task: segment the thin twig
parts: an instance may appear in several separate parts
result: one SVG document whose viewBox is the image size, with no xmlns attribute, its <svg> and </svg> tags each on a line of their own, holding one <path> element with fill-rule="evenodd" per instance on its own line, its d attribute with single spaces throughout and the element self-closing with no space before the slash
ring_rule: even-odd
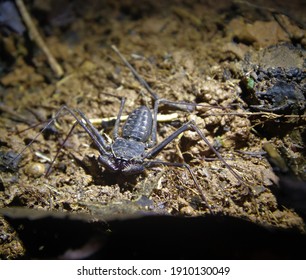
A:
<svg viewBox="0 0 306 280">
<path fill-rule="evenodd" d="M 158 114 L 157 117 L 157 121 L 160 122 L 168 122 L 173 121 L 178 119 L 179 115 L 177 113 L 174 113 L 170 114 Z M 117 117 L 115 115 L 115 117 L 97 118 L 93 118 L 89 119 L 92 124 L 100 124 L 106 122 L 106 123 L 109 122 L 115 121 Z M 122 121 L 126 121 L 128 117 L 128 115 L 124 115 L 119 119 Z"/>
<path fill-rule="evenodd" d="M 39 33 L 34 23 L 31 18 L 31 17 L 24 4 L 23 0 L 15 0 L 17 6 L 21 15 L 23 20 L 28 28 L 29 34 L 31 38 L 39 47 L 44 52 L 47 57 L 47 59 L 51 68 L 54 72 L 56 76 L 56 77 L 60 78 L 59 77 L 63 76 L 63 70 L 50 51 L 43 39 Z"/>
</svg>

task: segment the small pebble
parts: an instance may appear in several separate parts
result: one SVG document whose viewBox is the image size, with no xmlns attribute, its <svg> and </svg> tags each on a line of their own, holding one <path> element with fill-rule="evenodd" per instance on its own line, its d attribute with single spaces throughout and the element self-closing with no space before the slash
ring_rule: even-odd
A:
<svg viewBox="0 0 306 280">
<path fill-rule="evenodd" d="M 180 213 L 186 216 L 192 216 L 196 214 L 194 210 L 191 206 L 185 206 L 180 209 Z"/>
<path fill-rule="evenodd" d="M 31 176 L 35 178 L 37 178 L 45 174 L 46 170 L 45 165 L 41 163 L 32 163 L 28 165 L 27 164 L 26 171 L 27 175 Z"/>
</svg>

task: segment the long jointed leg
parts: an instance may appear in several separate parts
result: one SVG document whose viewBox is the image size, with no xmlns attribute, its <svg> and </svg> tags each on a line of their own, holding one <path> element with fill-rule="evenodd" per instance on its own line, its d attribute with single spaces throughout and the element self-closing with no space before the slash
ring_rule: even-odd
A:
<svg viewBox="0 0 306 280">
<path fill-rule="evenodd" d="M 160 165 L 171 166 L 185 168 L 187 169 L 194 182 L 201 197 L 203 201 L 206 205 L 209 210 L 210 214 L 213 214 L 213 212 L 210 205 L 209 204 L 204 193 L 199 184 L 196 178 L 189 165 L 185 163 L 174 163 L 156 160 L 152 161 L 149 161 L 145 162 L 146 168 L 148 168 Z"/>
<path fill-rule="evenodd" d="M 196 107 L 197 104 L 193 103 L 189 103 L 177 101 L 171 101 L 164 99 L 159 99 L 155 101 L 153 111 L 153 122 L 151 139 L 152 141 L 151 145 L 149 145 L 149 147 L 153 147 L 157 142 L 157 119 L 158 109 L 160 104 L 172 104 L 176 105 L 176 108 L 177 109 L 183 109 L 181 108 L 183 107 L 179 108 L 177 106 L 182 106 L 186 107 L 182 110 L 187 111 L 194 111 Z"/>
<path fill-rule="evenodd" d="M 153 148 L 147 153 L 145 154 L 144 158 L 150 159 L 156 157 L 158 153 L 160 153 L 164 148 L 167 145 L 171 142 L 182 133 L 185 131 L 189 130 L 193 130 L 197 132 L 198 134 L 209 147 L 216 155 L 221 162 L 225 165 L 238 181 L 241 184 L 243 184 L 243 180 L 229 165 L 223 158 L 220 154 L 207 139 L 201 131 L 194 122 L 195 121 L 190 121 L 184 124 L 172 134 L 168 137 L 165 139 L 159 144 Z"/>
<path fill-rule="evenodd" d="M 71 135 L 73 131 L 78 124 L 78 122 L 75 122 L 71 128 L 69 132 L 62 143 L 61 144 L 52 160 L 46 172 L 45 177 L 48 177 L 52 169 L 52 167 L 60 152 L 66 143 L 68 139 Z"/>
<path fill-rule="evenodd" d="M 119 56 L 124 63 L 130 70 L 133 74 L 137 81 L 150 93 L 151 97 L 155 100 L 159 99 L 158 95 L 154 92 L 148 84 L 137 72 L 132 66 L 120 52 L 117 48 L 116 46 L 112 45 L 111 47 L 115 53 Z"/>
<path fill-rule="evenodd" d="M 72 127 L 69 132 L 64 141 L 57 152 L 49 167 L 47 171 L 46 176 L 48 175 L 52 166 L 60 151 L 72 133 L 77 124 L 81 126 L 91 138 L 99 152 L 104 154 L 108 154 L 108 146 L 105 141 L 103 137 L 99 134 L 98 130 L 93 126 L 89 120 L 81 111 L 77 110 L 74 111 L 68 107 L 64 105 L 58 111 L 53 118 L 49 120 L 44 128 L 31 140 L 29 144 L 24 147 L 11 162 L 12 163 L 19 159 L 26 149 L 30 147 L 31 145 L 39 136 L 41 134 L 60 116 L 63 111 L 67 111 L 75 118 L 76 122 Z M 81 116 L 81 118 L 77 116 Z"/>
<path fill-rule="evenodd" d="M 120 58 L 133 74 L 136 80 L 146 89 L 153 99 L 155 103 L 163 104 L 167 104 L 172 107 L 179 110 L 186 111 L 190 112 L 194 110 L 197 105 L 196 103 L 191 103 L 180 101 L 169 101 L 165 99 L 161 99 L 152 89 L 146 81 L 140 76 L 136 70 L 127 60 L 121 53 L 117 48 L 116 46 L 112 45 L 111 47 L 113 50 Z"/>
<path fill-rule="evenodd" d="M 9 161 L 9 165 L 13 164 L 14 162 L 19 160 L 21 156 L 24 152 L 27 149 L 31 146 L 44 131 L 59 117 L 63 110 L 65 110 L 65 106 L 64 106 L 60 108 L 53 118 L 52 118 L 48 121 L 46 121 L 46 124 L 42 130 L 38 133 L 36 135 L 21 151 L 17 154 L 15 158 L 14 157 L 10 163 Z M 34 128 L 40 124 L 40 123 L 38 124 L 30 127 L 30 128 Z M 22 133 L 24 131 L 28 130 L 28 127 L 27 129 L 20 132 L 18 133 Z"/>
</svg>

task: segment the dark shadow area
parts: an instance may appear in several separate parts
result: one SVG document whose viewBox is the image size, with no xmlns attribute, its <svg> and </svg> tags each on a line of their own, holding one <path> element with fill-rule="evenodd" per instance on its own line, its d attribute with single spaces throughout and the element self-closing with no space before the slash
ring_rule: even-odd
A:
<svg viewBox="0 0 306 280">
<path fill-rule="evenodd" d="M 111 220 L 107 222 L 88 222 L 80 217 L 48 212 L 29 210 L 16 215 L 22 209 L 18 208 L 14 215 L 11 209 L 1 209 L 2 213 L 17 232 L 26 250 L 25 259 L 87 258 L 92 259 L 306 259 L 306 235 L 290 230 L 260 226 L 248 221 L 231 217 L 221 216 L 196 217 L 190 218 L 149 215 L 141 214 L 137 217 L 129 217 Z"/>
</svg>

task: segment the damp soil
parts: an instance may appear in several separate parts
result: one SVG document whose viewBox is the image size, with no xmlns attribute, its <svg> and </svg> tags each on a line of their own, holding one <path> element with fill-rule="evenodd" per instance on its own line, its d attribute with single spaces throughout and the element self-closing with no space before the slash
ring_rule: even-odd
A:
<svg viewBox="0 0 306 280">
<path fill-rule="evenodd" d="M 303 201 L 287 203 L 287 197 L 294 197 L 295 186 L 300 185 L 305 198 L 305 107 L 280 115 L 274 112 L 254 111 L 243 98 L 242 80 L 249 77 L 256 67 L 280 67 L 284 69 L 298 68 L 303 75 L 296 83 L 305 95 L 305 53 L 306 39 L 304 26 L 305 22 L 302 1 L 251 1 L 176 1 L 108 1 L 32 1 L 27 7 L 53 55 L 63 68 L 64 77 L 56 78 L 42 52 L 27 36 L 11 32 L 1 37 L 0 94 L 0 134 L 1 158 L 0 208 L 20 207 L 107 216 L 145 212 L 177 216 L 210 216 L 209 210 L 187 169 L 159 166 L 147 170 L 142 174 L 127 177 L 109 172 L 97 162 L 98 153 L 87 134 L 78 126 L 62 147 L 48 177 L 44 175 L 76 119 L 65 112 L 23 152 L 20 160 L 12 170 L 7 169 L 7 158 L 23 150 L 62 106 L 80 110 L 90 119 L 100 119 L 93 122 L 107 140 L 111 142 L 113 125 L 105 119 L 118 116 L 121 101 L 113 95 L 127 98 L 123 115 L 127 115 L 140 105 L 152 106 L 152 99 L 110 47 L 114 44 L 161 98 L 199 104 L 192 113 L 162 105 L 158 113 L 167 116 L 166 121 L 159 122 L 157 139 L 159 143 L 183 124 L 192 119 L 233 170 L 241 177 L 240 182 L 194 131 L 187 131 L 168 145 L 156 158 L 170 162 L 188 163 L 214 214 L 236 217 L 266 226 L 305 231 Z M 24 249 L 16 234 L 5 220 L 1 218 L 1 258 L 22 258 Z M 285 195 L 280 201 L 278 195 L 281 185 L 286 185 Z M 266 91 L 270 85 L 267 81 L 259 90 Z"/>
</svg>

